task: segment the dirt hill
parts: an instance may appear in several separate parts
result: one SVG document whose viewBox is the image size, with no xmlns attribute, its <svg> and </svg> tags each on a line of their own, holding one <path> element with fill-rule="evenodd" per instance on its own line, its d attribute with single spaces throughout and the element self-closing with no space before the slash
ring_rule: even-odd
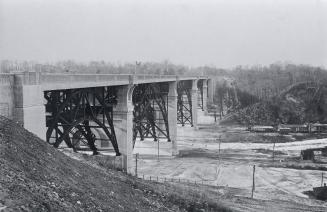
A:
<svg viewBox="0 0 327 212">
<path fill-rule="evenodd" d="M 203 210 L 226 211 L 231 211 L 217 203 L 207 202 L 195 192 L 182 192 L 177 190 L 171 185 L 165 185 L 157 183 L 140 180 L 118 171 L 104 168 L 91 163 L 87 163 L 76 160 L 69 157 L 19 126 L 7 119 L 0 117 L 0 211 L 116 211 L 199 211 Z"/>
<path fill-rule="evenodd" d="M 225 122 L 232 121 L 236 121 L 242 124 L 249 124 L 272 125 L 279 123 L 292 124 L 299 124 L 307 122 L 316 122 L 327 123 L 327 87 L 324 85 L 311 82 L 304 82 L 302 83 L 298 83 L 288 87 L 277 97 L 272 98 L 268 101 L 262 101 L 240 110 L 228 116 Z"/>
</svg>

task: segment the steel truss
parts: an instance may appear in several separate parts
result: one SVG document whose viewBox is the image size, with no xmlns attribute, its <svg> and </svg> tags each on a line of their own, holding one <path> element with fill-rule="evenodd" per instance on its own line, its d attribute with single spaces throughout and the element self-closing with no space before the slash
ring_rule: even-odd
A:
<svg viewBox="0 0 327 212">
<path fill-rule="evenodd" d="M 80 149 L 80 143 L 83 143 L 89 147 L 93 152 L 93 154 L 98 154 L 98 150 L 95 144 L 95 140 L 105 140 L 110 141 L 115 151 L 117 156 L 120 155 L 113 122 L 113 106 L 117 104 L 117 97 L 115 87 L 100 87 L 98 88 L 93 88 L 71 89 L 65 90 L 45 91 L 44 96 L 47 101 L 46 106 L 46 110 L 47 114 L 46 119 L 47 132 L 46 136 L 46 140 L 56 148 L 64 141 L 69 148 L 73 148 L 75 151 Z M 99 134 L 105 135 L 105 139 L 101 139 Z"/>
<path fill-rule="evenodd" d="M 177 85 L 177 91 L 178 95 L 177 104 L 177 123 L 182 125 L 183 126 L 187 125 L 188 124 L 192 126 L 193 126 L 192 107 L 192 96 L 191 92 L 192 86 L 192 81 L 179 81 Z"/>
<path fill-rule="evenodd" d="M 154 138 L 154 142 L 159 138 L 166 138 L 170 142 L 168 122 L 168 83 L 152 83 L 150 84 L 141 84 L 136 86 L 134 90 L 132 100 L 134 105 L 133 118 L 133 147 L 135 144 L 136 138 L 139 134 L 140 139 L 143 140 L 150 137 Z"/>
</svg>

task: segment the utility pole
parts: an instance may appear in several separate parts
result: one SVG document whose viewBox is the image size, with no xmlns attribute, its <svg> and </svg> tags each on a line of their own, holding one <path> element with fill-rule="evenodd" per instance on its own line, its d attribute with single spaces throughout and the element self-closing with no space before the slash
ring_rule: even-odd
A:
<svg viewBox="0 0 327 212">
<path fill-rule="evenodd" d="M 139 61 L 135 61 L 134 74 L 134 75 L 138 73 L 136 73 L 137 71 L 137 66 L 140 66 L 141 64 L 141 62 Z"/>
<path fill-rule="evenodd" d="M 217 117 L 218 105 L 214 105 L 214 116 L 215 124 L 217 121 Z"/>
<path fill-rule="evenodd" d="M 135 176 L 138 177 L 138 161 L 139 153 L 136 153 L 136 158 L 135 162 L 136 160 L 135 171 Z"/>
<path fill-rule="evenodd" d="M 221 134 L 218 139 L 219 141 L 219 151 L 218 149 L 219 161 L 220 159 L 220 153 L 221 139 Z"/>
<path fill-rule="evenodd" d="M 275 149 L 275 144 L 276 142 L 274 137 L 273 150 L 273 164 L 275 160 L 275 151 L 274 153 Z"/>
<path fill-rule="evenodd" d="M 253 178 L 252 191 L 251 198 L 253 198 L 253 196 L 255 188 L 255 165 L 253 165 Z"/>
<path fill-rule="evenodd" d="M 159 158 L 159 145 L 160 141 L 158 137 L 157 142 L 157 157 L 158 163 L 160 161 Z"/>
<path fill-rule="evenodd" d="M 216 113 L 216 109 L 214 112 L 214 116 L 215 124 L 217 122 L 216 115 L 217 117 Z"/>
</svg>

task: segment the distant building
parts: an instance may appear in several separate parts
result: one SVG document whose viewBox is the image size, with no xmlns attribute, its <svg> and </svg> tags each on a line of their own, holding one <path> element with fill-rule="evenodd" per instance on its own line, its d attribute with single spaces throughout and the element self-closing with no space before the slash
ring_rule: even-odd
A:
<svg viewBox="0 0 327 212">
<path fill-rule="evenodd" d="M 293 124 L 282 124 L 278 126 L 278 129 L 286 129 L 284 130 L 289 129 L 290 131 L 288 132 L 299 133 L 305 133 L 309 132 L 309 126 L 306 124 L 299 125 Z"/>
<path fill-rule="evenodd" d="M 287 134 L 291 132 L 291 128 L 285 127 L 278 127 L 278 130 L 277 131 L 281 134 Z"/>
<path fill-rule="evenodd" d="M 327 124 L 315 123 L 314 124 L 310 124 L 310 132 L 327 132 Z"/>
<path fill-rule="evenodd" d="M 254 125 L 256 126 L 251 126 L 250 129 L 250 131 L 257 132 L 273 132 L 275 131 L 274 127 L 270 126 L 266 126 Z"/>
</svg>

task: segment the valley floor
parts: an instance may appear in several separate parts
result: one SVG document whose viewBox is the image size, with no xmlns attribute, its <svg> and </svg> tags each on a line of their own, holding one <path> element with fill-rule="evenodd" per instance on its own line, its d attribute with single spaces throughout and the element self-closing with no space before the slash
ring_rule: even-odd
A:
<svg viewBox="0 0 327 212">
<path fill-rule="evenodd" d="M 327 210 L 327 203 L 309 198 L 302 192 L 310 190 L 321 184 L 321 175 L 322 171 L 316 170 L 317 166 L 327 168 L 327 164 L 322 163 L 317 165 L 311 162 L 306 162 L 299 159 L 301 149 L 316 147 L 322 147 L 327 146 L 327 139 L 314 139 L 302 141 L 295 141 L 279 143 L 276 140 L 274 161 L 272 157 L 273 144 L 266 141 L 260 141 L 260 136 L 252 135 L 252 142 L 240 140 L 242 137 L 247 138 L 243 129 L 236 126 L 225 127 L 223 131 L 221 126 L 214 124 L 210 117 L 202 116 L 202 120 L 204 120 L 197 131 L 190 127 L 178 127 L 178 147 L 180 154 L 175 157 L 171 157 L 171 144 L 163 141 L 160 142 L 159 161 L 157 155 L 157 143 L 152 140 L 137 141 L 134 153 L 139 153 L 138 168 L 138 174 L 147 179 L 151 176 L 152 179 L 167 180 L 172 178 L 177 181 L 187 181 L 199 184 L 203 184 L 217 186 L 217 190 L 220 195 L 225 196 L 227 201 L 231 207 L 240 211 L 244 205 L 231 201 L 237 197 L 241 198 L 245 205 L 247 205 L 244 211 L 274 211 L 280 209 L 283 211 L 298 211 L 302 208 L 308 211 Z M 250 199 L 251 195 L 252 185 L 253 165 L 256 165 L 255 176 L 255 183 L 254 200 Z M 235 137 L 238 131 L 240 135 L 236 143 L 227 138 L 230 132 Z M 270 205 L 268 208 L 261 208 L 257 205 L 265 205 L 264 201 L 268 201 Z M 296 165 L 300 168 L 287 168 Z M 221 136 L 221 143 L 219 146 L 219 137 Z M 231 194 L 234 198 L 229 198 Z M 326 207 L 321 210 L 321 206 Z M 254 136 L 259 140 L 253 139 Z"/>
</svg>

